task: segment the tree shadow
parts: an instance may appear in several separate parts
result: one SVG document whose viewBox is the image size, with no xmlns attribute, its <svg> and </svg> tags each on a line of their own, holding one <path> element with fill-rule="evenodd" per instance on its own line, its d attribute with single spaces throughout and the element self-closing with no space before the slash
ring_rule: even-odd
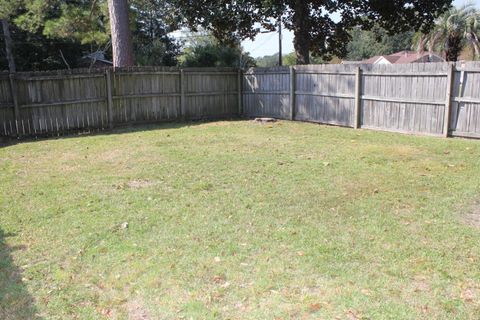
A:
<svg viewBox="0 0 480 320">
<path fill-rule="evenodd" d="M 59 134 L 54 134 L 38 135 L 34 137 L 23 137 L 19 139 L 10 137 L 0 137 L 0 148 L 11 146 L 17 144 L 39 140 L 56 139 L 64 139 L 77 138 L 80 136 L 115 135 L 124 134 L 147 131 L 167 129 L 176 129 L 184 127 L 191 127 L 213 122 L 222 121 L 236 122 L 250 119 L 250 117 L 221 117 L 217 118 L 193 120 L 189 120 L 184 122 L 141 122 L 129 124 L 120 124 L 111 129 L 99 130 L 101 129 L 88 129 L 74 130 L 67 132 L 63 132 Z"/>
<path fill-rule="evenodd" d="M 30 319 L 39 320 L 42 318 L 37 315 L 37 311 L 33 298 L 28 291 L 22 279 L 22 270 L 14 265 L 12 254 L 15 250 L 19 250 L 22 248 L 7 245 L 5 238 L 14 236 L 14 234 L 6 234 L 0 227 L 0 319 L 5 320 L 15 319 L 16 320 Z"/>
</svg>

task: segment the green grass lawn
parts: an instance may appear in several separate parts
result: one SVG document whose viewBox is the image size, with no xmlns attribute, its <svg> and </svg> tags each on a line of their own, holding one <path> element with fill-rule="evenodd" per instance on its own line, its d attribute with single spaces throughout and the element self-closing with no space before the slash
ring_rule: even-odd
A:
<svg viewBox="0 0 480 320">
<path fill-rule="evenodd" d="M 478 210 L 480 195 L 480 141 L 423 137 L 286 122 L 264 125 L 248 121 L 174 124 L 118 130 L 110 134 L 24 142 L 0 148 L 0 319 L 403 319 L 478 319 L 480 312 L 480 230 L 464 217 Z"/>
</svg>

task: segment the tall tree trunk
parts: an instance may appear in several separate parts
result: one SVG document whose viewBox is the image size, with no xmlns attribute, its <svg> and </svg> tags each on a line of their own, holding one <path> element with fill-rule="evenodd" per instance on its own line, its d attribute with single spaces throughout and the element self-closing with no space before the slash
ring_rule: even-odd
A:
<svg viewBox="0 0 480 320">
<path fill-rule="evenodd" d="M 310 57 L 309 53 L 310 51 L 309 18 L 309 13 L 308 2 L 301 0 L 295 0 L 293 20 L 294 24 L 294 46 L 297 59 L 297 64 L 302 65 L 310 63 Z"/>
<path fill-rule="evenodd" d="M 129 18 L 128 14 L 129 8 L 127 0 L 108 0 L 108 2 L 112 41 L 113 61 L 114 67 L 126 67 L 134 65 L 133 50 L 130 28 L 129 27 Z"/>
<path fill-rule="evenodd" d="M 7 20 L 3 19 L 1 21 L 3 30 L 5 46 L 6 57 L 8 62 L 9 70 L 12 74 L 16 72 L 16 67 L 13 54 L 13 49 L 12 51 L 13 46 L 9 28 L 9 24 Z"/>
<path fill-rule="evenodd" d="M 461 44 L 462 38 L 458 35 L 453 34 L 448 37 L 446 41 L 446 60 L 449 61 L 457 61 L 460 54 L 462 50 L 462 48 Z"/>
</svg>

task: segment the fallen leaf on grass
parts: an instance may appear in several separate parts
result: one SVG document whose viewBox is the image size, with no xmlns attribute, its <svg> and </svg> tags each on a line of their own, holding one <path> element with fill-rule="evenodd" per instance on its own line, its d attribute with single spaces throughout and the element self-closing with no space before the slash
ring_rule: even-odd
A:
<svg viewBox="0 0 480 320">
<path fill-rule="evenodd" d="M 465 290 L 464 290 L 461 295 L 462 299 L 466 301 L 467 302 L 473 302 L 475 298 L 475 294 L 473 290 L 469 288 Z"/>
<path fill-rule="evenodd" d="M 429 312 L 429 308 L 428 305 L 425 305 L 421 307 L 422 313 L 426 314 L 427 313 Z"/>
<path fill-rule="evenodd" d="M 319 303 L 313 303 L 308 306 L 308 310 L 312 313 L 319 311 L 321 308 L 321 304 Z"/>
<path fill-rule="evenodd" d="M 362 289 L 361 292 L 361 293 L 365 295 L 369 296 L 373 293 L 369 290 L 367 289 Z"/>
<path fill-rule="evenodd" d="M 225 281 L 225 277 L 224 277 L 220 275 L 215 275 L 217 276 L 214 276 L 212 280 L 214 281 L 212 282 L 219 284 L 224 282 Z"/>
<path fill-rule="evenodd" d="M 347 318 L 351 320 L 357 320 L 362 319 L 362 316 L 351 310 L 350 309 L 347 313 Z"/>
</svg>

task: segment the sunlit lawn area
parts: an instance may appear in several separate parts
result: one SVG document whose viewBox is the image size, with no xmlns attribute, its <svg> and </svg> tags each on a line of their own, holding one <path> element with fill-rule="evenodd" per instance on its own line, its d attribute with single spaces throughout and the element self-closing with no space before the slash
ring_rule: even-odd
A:
<svg viewBox="0 0 480 320">
<path fill-rule="evenodd" d="M 221 122 L 160 125 L 117 130 L 110 134 L 68 137 L 19 143 L 0 148 L 0 319 L 387 319 L 478 319 L 480 312 L 480 229 L 473 224 L 472 214 L 480 211 L 480 141 L 423 137 L 287 122 L 263 125 L 248 121 Z"/>
</svg>

